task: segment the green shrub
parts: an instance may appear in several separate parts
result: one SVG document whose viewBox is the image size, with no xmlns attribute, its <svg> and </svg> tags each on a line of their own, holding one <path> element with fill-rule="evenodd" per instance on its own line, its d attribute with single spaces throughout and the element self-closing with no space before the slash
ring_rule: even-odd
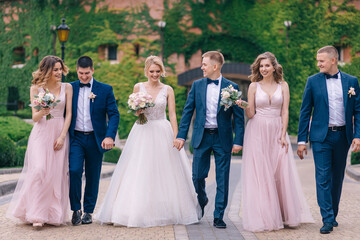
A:
<svg viewBox="0 0 360 240">
<path fill-rule="evenodd" d="M 24 159 L 27 147 L 26 146 L 22 146 L 20 147 L 16 147 L 16 159 L 14 163 L 14 166 L 23 166 L 24 162 Z"/>
<path fill-rule="evenodd" d="M 16 142 L 16 146 L 18 147 L 22 147 L 25 146 L 26 148 L 28 141 L 28 137 L 25 137 Z"/>
<path fill-rule="evenodd" d="M 16 116 L 22 119 L 32 119 L 32 112 L 31 107 L 29 107 L 25 106 L 23 110 L 19 110 L 16 112 Z"/>
<path fill-rule="evenodd" d="M 356 164 L 360 164 L 360 152 L 354 153 L 353 151 L 351 154 L 351 163 L 352 165 Z"/>
<path fill-rule="evenodd" d="M 32 127 L 32 125 L 27 123 L 20 119 L 16 117 L 12 117 L 8 116 L 9 117 L 0 117 L 0 135 L 5 136 L 7 136 L 15 142 L 28 137 L 31 131 Z"/>
<path fill-rule="evenodd" d="M 115 147 L 109 151 L 105 152 L 104 157 L 104 161 L 107 162 L 113 163 L 117 163 L 121 154 L 121 149 L 116 147 Z"/>
<path fill-rule="evenodd" d="M 0 167 L 11 167 L 15 165 L 16 155 L 16 147 L 14 143 L 9 137 L 0 135 Z"/>
</svg>

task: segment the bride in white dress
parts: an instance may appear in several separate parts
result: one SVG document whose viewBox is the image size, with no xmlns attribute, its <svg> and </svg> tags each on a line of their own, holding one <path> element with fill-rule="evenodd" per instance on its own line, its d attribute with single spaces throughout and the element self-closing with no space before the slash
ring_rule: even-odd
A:
<svg viewBox="0 0 360 240">
<path fill-rule="evenodd" d="M 196 223 L 201 213 L 192 181 L 190 163 L 184 150 L 179 151 L 173 147 L 173 142 L 178 130 L 175 109 L 175 101 L 174 92 L 171 87 L 160 82 L 160 76 L 164 76 L 165 69 L 160 57 L 150 56 L 145 60 L 145 74 L 148 78 L 148 82 L 138 83 L 134 86 L 134 92 L 142 91 L 152 96 L 155 106 L 148 108 L 144 112 L 148 120 L 147 124 L 141 125 L 135 123 L 129 135 L 113 175 L 107 192 L 99 210 L 95 217 L 99 222 L 130 227 L 148 227 L 175 224 L 189 224 Z M 166 105 L 168 105 L 169 116 L 170 122 L 166 119 Z"/>
</svg>

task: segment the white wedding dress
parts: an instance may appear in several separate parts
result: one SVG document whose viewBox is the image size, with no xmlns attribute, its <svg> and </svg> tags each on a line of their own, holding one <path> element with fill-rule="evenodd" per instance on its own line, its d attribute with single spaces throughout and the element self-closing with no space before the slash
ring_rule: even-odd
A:
<svg viewBox="0 0 360 240">
<path fill-rule="evenodd" d="M 179 151 L 173 147 L 173 132 L 170 123 L 166 118 L 167 92 L 167 84 L 160 91 L 154 102 L 156 106 L 146 109 L 144 113 L 148 120 L 147 124 L 141 125 L 135 123 L 129 135 L 113 175 L 107 192 L 99 210 L 94 218 L 102 223 L 112 223 L 115 225 L 119 225 L 131 227 L 145 227 L 160 226 L 174 224 L 190 224 L 198 222 L 198 218 L 201 211 L 197 199 L 191 176 L 190 162 L 184 150 Z M 140 87 L 140 91 L 147 92 L 144 86 L 141 82 Z"/>
</svg>

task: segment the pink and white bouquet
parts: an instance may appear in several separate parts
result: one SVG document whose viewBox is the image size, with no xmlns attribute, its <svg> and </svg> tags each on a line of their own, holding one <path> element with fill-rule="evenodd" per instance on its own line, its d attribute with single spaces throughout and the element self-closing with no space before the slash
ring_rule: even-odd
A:
<svg viewBox="0 0 360 240">
<path fill-rule="evenodd" d="M 236 89 L 231 85 L 228 86 L 228 87 L 221 89 L 221 95 L 220 106 L 225 106 L 224 108 L 224 112 L 225 111 L 236 103 L 235 102 L 241 98 L 242 92 Z M 243 105 L 248 104 L 245 102 L 240 103 Z"/>
<path fill-rule="evenodd" d="M 48 89 L 44 90 L 45 89 L 41 89 L 39 93 L 36 95 L 34 95 L 34 99 L 33 103 L 28 106 L 33 107 L 38 110 L 39 110 L 42 108 L 49 108 L 54 107 L 61 101 L 59 100 L 55 100 L 55 95 L 51 93 L 50 93 Z M 46 116 L 46 120 L 50 120 L 52 117 L 51 113 Z"/>
<path fill-rule="evenodd" d="M 128 111 L 129 113 L 132 112 L 136 113 L 139 110 L 144 110 L 149 107 L 154 107 L 155 105 L 152 100 L 152 96 L 143 92 L 136 92 L 138 93 L 133 93 L 129 96 L 128 105 L 129 109 Z M 139 124 L 145 124 L 147 121 L 147 119 L 144 113 L 140 113 L 137 122 Z"/>
</svg>

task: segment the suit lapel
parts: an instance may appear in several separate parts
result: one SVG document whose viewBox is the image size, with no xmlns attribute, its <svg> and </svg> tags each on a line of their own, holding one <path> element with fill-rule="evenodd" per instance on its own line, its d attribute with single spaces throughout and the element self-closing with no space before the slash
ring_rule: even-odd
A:
<svg viewBox="0 0 360 240">
<path fill-rule="evenodd" d="M 99 90 L 97 80 L 96 82 L 94 78 L 93 80 L 93 85 L 91 91 L 93 94 L 97 96 L 99 92 Z M 92 116 L 93 111 L 94 107 L 94 102 L 96 98 L 95 99 L 91 100 L 93 99 L 89 99 L 90 103 L 90 115 Z"/>
<path fill-rule="evenodd" d="M 201 96 L 201 100 L 205 109 L 205 114 L 206 112 L 206 105 L 207 89 L 207 82 L 206 78 L 203 78 L 202 82 L 201 83 L 200 89 L 204 89 L 203 91 L 199 91 Z"/>
<path fill-rule="evenodd" d="M 319 77 L 320 91 L 325 94 L 323 94 L 324 98 L 325 101 L 327 106 L 329 107 L 328 96 L 326 81 L 325 74 L 323 74 L 319 75 Z"/>
<path fill-rule="evenodd" d="M 341 80 L 343 91 L 343 96 L 344 108 L 346 112 L 346 108 L 348 99 L 348 91 L 349 87 L 348 85 L 349 81 L 348 81 L 347 77 L 340 72 Z"/>
<path fill-rule="evenodd" d="M 74 111 L 73 112 L 75 116 L 74 115 L 74 119 L 76 119 L 77 111 L 78 104 L 79 90 L 79 81 L 80 83 L 79 79 L 74 85 L 73 83 L 73 107 Z"/>
<path fill-rule="evenodd" d="M 221 80 L 221 84 L 220 88 L 218 101 L 217 114 L 218 114 L 221 108 L 220 104 L 221 98 L 221 89 L 225 88 L 226 86 L 227 88 L 228 83 L 227 83 L 225 78 L 223 76 Z"/>
</svg>

